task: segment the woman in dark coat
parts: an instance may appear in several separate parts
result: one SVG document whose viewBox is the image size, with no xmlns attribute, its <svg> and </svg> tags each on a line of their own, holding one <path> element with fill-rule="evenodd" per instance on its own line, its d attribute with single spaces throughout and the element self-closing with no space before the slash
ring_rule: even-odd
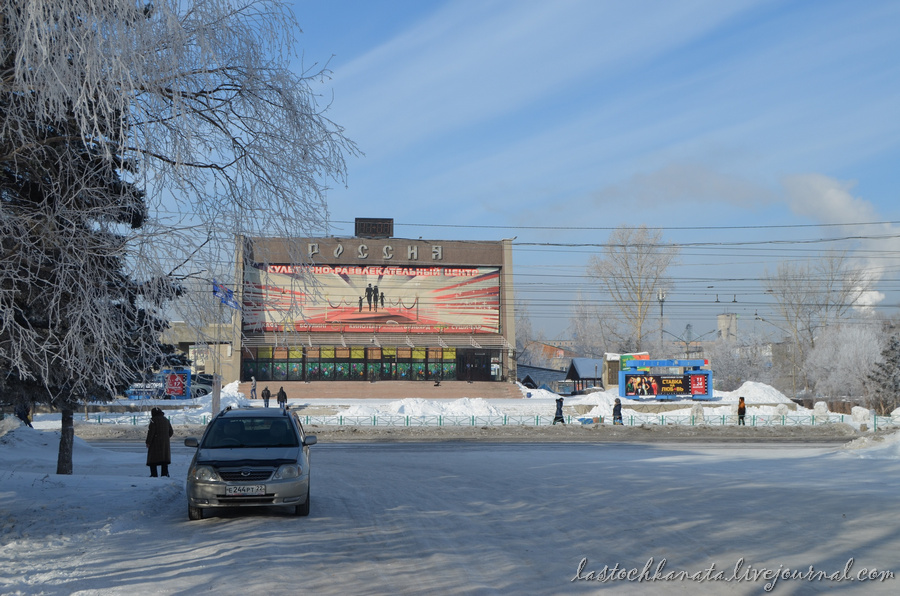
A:
<svg viewBox="0 0 900 596">
<path fill-rule="evenodd" d="M 170 438 L 174 433 L 170 423 L 161 408 L 155 407 L 151 411 L 151 416 L 146 441 L 146 445 L 148 449 L 147 464 L 150 468 L 150 477 L 157 477 L 157 466 L 161 466 L 161 476 L 169 477 L 168 466 L 171 462 Z"/>
<path fill-rule="evenodd" d="M 738 425 L 745 425 L 746 406 L 744 397 L 739 397 L 739 401 L 737 410 L 738 416 Z"/>
<path fill-rule="evenodd" d="M 622 407 L 620 399 L 616 397 L 613 409 L 613 421 L 614 425 L 623 425 L 622 412 L 621 414 Z"/>
<path fill-rule="evenodd" d="M 563 415 L 563 398 L 561 397 L 556 400 L 556 409 L 553 424 L 554 425 L 559 422 L 565 425 L 565 419 Z"/>
</svg>

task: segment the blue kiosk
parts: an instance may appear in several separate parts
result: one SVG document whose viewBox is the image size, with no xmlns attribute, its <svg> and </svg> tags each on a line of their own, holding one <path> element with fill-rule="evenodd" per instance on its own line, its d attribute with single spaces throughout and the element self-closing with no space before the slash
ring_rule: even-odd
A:
<svg viewBox="0 0 900 596">
<path fill-rule="evenodd" d="M 688 398 L 701 401 L 713 400 L 713 388 L 712 371 L 700 368 L 709 365 L 708 360 L 693 359 L 679 360 L 663 360 L 633 359 L 622 362 L 619 374 L 619 396 L 631 399 L 654 399 L 658 401 L 677 400 Z M 682 368 L 681 374 L 672 374 L 674 368 Z M 657 373 L 652 369 L 668 369 L 668 372 Z"/>
</svg>

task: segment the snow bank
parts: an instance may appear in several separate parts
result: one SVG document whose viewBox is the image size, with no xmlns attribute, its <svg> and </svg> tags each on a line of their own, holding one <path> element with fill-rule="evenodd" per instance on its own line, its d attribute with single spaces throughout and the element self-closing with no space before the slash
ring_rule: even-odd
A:
<svg viewBox="0 0 900 596">
<path fill-rule="evenodd" d="M 503 412 L 490 404 L 482 398 L 469 398 L 465 397 L 451 402 L 418 398 L 408 398 L 394 401 L 376 406 L 355 405 L 342 412 L 343 416 L 358 417 L 399 415 L 411 416 L 502 416 Z"/>
<path fill-rule="evenodd" d="M 551 391 L 544 389 L 530 389 L 519 383 L 516 384 L 522 393 L 523 397 L 538 399 L 555 399 L 559 397 L 559 395 Z"/>
<path fill-rule="evenodd" d="M 864 436 L 844 445 L 842 449 L 855 452 L 852 454 L 862 459 L 900 459 L 900 431 L 889 435 L 879 436 Z"/>
<path fill-rule="evenodd" d="M 714 396 L 722 401 L 728 402 L 732 401 L 736 403 L 740 397 L 745 397 L 745 404 L 776 404 L 780 403 L 789 404 L 793 402 L 782 393 L 773 387 L 763 383 L 748 381 L 735 391 L 727 392 L 714 391 Z"/>
</svg>

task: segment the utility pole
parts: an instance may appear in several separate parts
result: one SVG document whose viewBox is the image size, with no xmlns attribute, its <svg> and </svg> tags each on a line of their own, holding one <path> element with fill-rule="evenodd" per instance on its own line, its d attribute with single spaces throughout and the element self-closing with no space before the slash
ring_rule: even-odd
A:
<svg viewBox="0 0 900 596">
<path fill-rule="evenodd" d="M 657 293 L 657 298 L 659 303 L 660 309 L 660 319 L 659 324 L 660 328 L 659 337 L 659 356 L 662 357 L 663 353 L 663 310 L 664 304 L 666 297 L 666 293 L 663 289 L 659 289 Z"/>
</svg>

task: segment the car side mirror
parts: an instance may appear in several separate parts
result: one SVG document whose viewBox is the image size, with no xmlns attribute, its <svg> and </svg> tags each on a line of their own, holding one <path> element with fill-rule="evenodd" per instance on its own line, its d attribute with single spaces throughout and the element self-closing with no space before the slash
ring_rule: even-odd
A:
<svg viewBox="0 0 900 596">
<path fill-rule="evenodd" d="M 187 437 L 189 438 L 185 438 L 184 442 L 185 446 L 189 447 L 193 447 L 195 448 L 199 446 L 199 442 L 197 438 L 193 437 Z"/>
<path fill-rule="evenodd" d="M 303 443 L 305 446 L 309 446 L 314 445 L 317 443 L 317 437 L 314 435 L 307 435 Z"/>
</svg>

